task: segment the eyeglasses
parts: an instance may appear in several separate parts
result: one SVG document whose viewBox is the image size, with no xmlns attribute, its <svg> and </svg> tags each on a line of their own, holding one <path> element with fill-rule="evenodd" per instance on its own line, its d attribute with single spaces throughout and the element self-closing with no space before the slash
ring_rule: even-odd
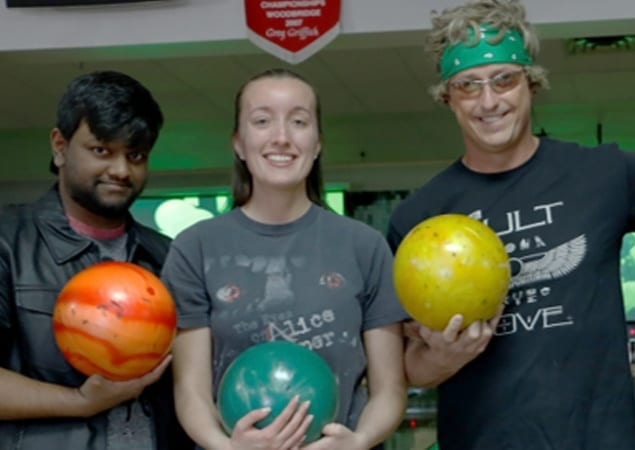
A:
<svg viewBox="0 0 635 450">
<path fill-rule="evenodd" d="M 515 71 L 508 71 L 500 73 L 492 77 L 485 79 L 458 79 L 448 83 L 449 87 L 454 89 L 465 96 L 470 97 L 477 97 L 481 95 L 485 85 L 489 85 L 494 92 L 501 94 L 511 90 L 518 86 L 524 73 L 524 70 L 517 70 Z"/>
</svg>

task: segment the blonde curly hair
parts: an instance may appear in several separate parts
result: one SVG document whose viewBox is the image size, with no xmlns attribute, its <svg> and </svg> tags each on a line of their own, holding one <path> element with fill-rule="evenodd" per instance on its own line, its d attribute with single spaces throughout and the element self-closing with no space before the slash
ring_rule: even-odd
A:
<svg viewBox="0 0 635 450">
<path fill-rule="evenodd" d="M 488 24 L 493 28 L 500 30 L 499 35 L 500 39 L 508 29 L 515 29 L 522 35 L 526 49 L 534 62 L 539 54 L 539 39 L 533 27 L 526 19 L 526 13 L 524 5 L 518 0 L 471 0 L 464 4 L 456 7 L 444 9 L 441 13 L 432 10 L 432 28 L 427 35 L 426 42 L 426 49 L 432 54 L 439 73 L 440 68 L 439 63 L 446 47 L 467 41 L 469 37 L 468 30 L 472 29 L 477 40 L 479 35 L 479 27 L 483 24 Z M 549 85 L 544 68 L 535 64 L 524 67 L 532 90 L 543 89 L 548 89 Z M 430 92 L 435 100 L 444 104 L 447 100 L 447 83 L 444 81 L 430 87 Z"/>
</svg>

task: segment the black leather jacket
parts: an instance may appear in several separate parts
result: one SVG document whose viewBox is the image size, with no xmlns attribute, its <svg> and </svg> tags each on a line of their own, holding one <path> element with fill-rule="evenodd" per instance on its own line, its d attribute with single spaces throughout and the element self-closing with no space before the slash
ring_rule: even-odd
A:
<svg viewBox="0 0 635 450">
<path fill-rule="evenodd" d="M 69 386 L 81 386 L 86 377 L 72 368 L 64 359 L 56 346 L 52 331 L 51 317 L 57 294 L 71 276 L 82 269 L 99 261 L 99 252 L 95 244 L 72 229 L 64 213 L 57 190 L 55 186 L 39 200 L 29 205 L 7 208 L 0 216 L 0 366 L 38 380 Z M 106 413 L 101 413 L 87 419 L 78 418 L 13 421 L 0 421 L 0 449 L 27 450 L 106 450 Z M 145 410 L 153 417 L 157 434 L 157 450 L 185 450 L 193 447 L 178 424 L 174 413 L 171 376 L 168 368 L 161 380 L 146 389 L 140 398 Z M 133 221 L 130 216 L 128 231 L 130 260 L 158 274 L 169 246 L 169 239 Z"/>
</svg>

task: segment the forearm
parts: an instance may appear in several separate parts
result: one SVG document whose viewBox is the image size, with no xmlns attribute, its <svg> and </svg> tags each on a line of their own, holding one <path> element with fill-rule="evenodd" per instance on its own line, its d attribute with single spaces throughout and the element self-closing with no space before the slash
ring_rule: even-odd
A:
<svg viewBox="0 0 635 450">
<path fill-rule="evenodd" d="M 356 433 L 364 437 L 367 444 L 365 448 L 370 448 L 386 440 L 394 431 L 399 425 L 403 417 L 407 401 L 407 394 L 405 385 L 395 384 L 394 385 L 385 387 L 381 392 L 371 396 L 368 402 L 363 410 L 354 433 Z"/>
<path fill-rule="evenodd" d="M 424 341 L 414 340 L 407 341 L 404 358 L 405 372 L 408 385 L 428 388 L 432 388 L 437 386 L 455 374 L 461 367 L 452 367 L 442 364 L 431 349 Z"/>
<path fill-rule="evenodd" d="M 229 448 L 229 440 L 222 428 L 214 405 L 209 397 L 195 393 L 189 386 L 181 390 L 178 385 L 175 388 L 175 402 L 176 410 L 179 421 L 188 435 L 200 446 L 208 450 L 224 450 Z"/>
<path fill-rule="evenodd" d="M 355 433 L 364 438 L 365 448 L 370 448 L 379 443 L 383 442 L 398 426 L 403 417 L 407 400 L 407 386 L 403 371 L 403 341 L 401 324 L 397 323 L 381 328 L 371 330 L 364 332 L 364 342 L 366 346 L 368 358 L 368 367 L 367 376 L 369 399 L 362 412 L 356 428 Z"/>
<path fill-rule="evenodd" d="M 211 369 L 212 363 L 211 333 L 208 327 L 194 329 L 180 330 L 173 344 L 173 371 L 175 406 L 178 419 L 186 433 L 200 446 L 208 450 L 228 450 L 230 446 L 229 439 L 222 428 L 214 402 L 211 388 L 213 382 Z"/>
<path fill-rule="evenodd" d="M 15 372 L 0 367 L 0 420 L 15 420 L 60 417 L 84 417 L 87 413 L 87 405 L 85 400 L 76 388 L 47 383 L 29 378 Z"/>
</svg>

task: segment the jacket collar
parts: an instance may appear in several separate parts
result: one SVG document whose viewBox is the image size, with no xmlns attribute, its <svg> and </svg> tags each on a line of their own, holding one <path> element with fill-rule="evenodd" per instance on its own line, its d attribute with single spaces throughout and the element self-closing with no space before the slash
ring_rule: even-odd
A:
<svg viewBox="0 0 635 450">
<path fill-rule="evenodd" d="M 69 261 L 88 249 L 92 243 L 90 239 L 76 232 L 70 225 L 63 208 L 57 183 L 52 188 L 33 204 L 36 227 L 41 235 L 56 263 L 61 264 Z M 132 217 L 128 212 L 127 223 L 127 232 L 129 236 L 129 245 L 132 245 L 130 253 L 134 255 L 135 252 L 143 251 L 146 258 L 151 258 L 158 266 L 162 263 L 153 255 L 162 255 L 161 249 L 155 239 L 152 239 L 152 231 L 134 221 Z"/>
</svg>

